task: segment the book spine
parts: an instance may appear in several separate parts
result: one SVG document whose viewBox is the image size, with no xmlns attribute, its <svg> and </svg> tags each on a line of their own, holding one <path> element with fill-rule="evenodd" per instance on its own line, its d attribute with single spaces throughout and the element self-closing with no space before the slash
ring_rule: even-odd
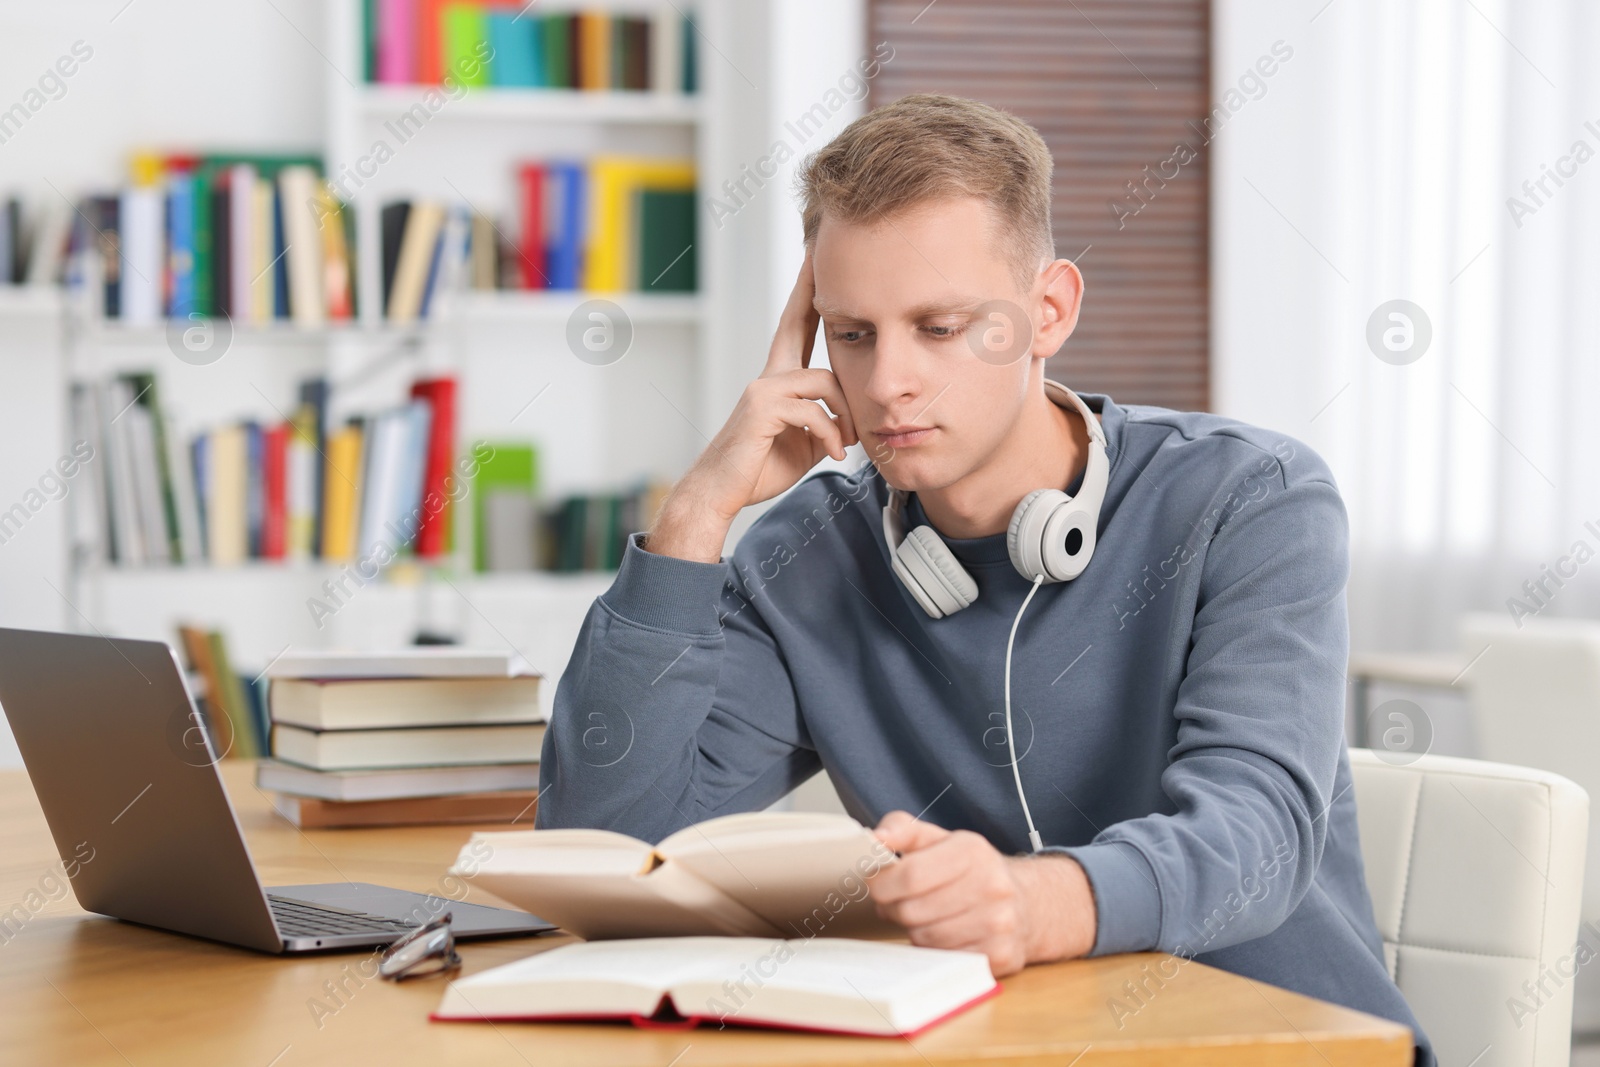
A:
<svg viewBox="0 0 1600 1067">
<path fill-rule="evenodd" d="M 526 289 L 542 289 L 550 286 L 545 259 L 546 237 L 544 229 L 546 214 L 544 199 L 547 177 L 545 167 L 537 164 L 527 164 L 519 169 L 519 183 L 522 217 L 520 258 L 522 287 Z"/>
</svg>

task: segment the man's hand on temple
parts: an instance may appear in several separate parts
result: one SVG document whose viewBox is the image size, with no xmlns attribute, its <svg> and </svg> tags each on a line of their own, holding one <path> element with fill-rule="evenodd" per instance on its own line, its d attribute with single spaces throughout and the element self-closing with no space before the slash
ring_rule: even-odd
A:
<svg viewBox="0 0 1600 1067">
<path fill-rule="evenodd" d="M 915 945 L 984 952 L 996 976 L 1015 973 L 1027 964 L 1085 956 L 1093 947 L 1096 930 L 1096 911 L 1091 888 L 1081 867 L 1069 856 L 1058 854 L 1018 857 L 1003 856 L 982 836 L 969 831 L 950 831 L 917 819 L 902 810 L 886 814 L 874 831 L 886 846 L 900 854 L 899 860 L 880 869 L 869 882 L 880 915 L 904 925 Z"/>
</svg>

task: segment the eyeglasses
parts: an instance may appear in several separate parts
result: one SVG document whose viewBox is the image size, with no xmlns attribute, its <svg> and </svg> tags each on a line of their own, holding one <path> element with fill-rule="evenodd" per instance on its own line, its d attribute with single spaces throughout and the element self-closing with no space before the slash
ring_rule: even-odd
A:
<svg viewBox="0 0 1600 1067">
<path fill-rule="evenodd" d="M 378 970 L 381 977 L 397 981 L 407 978 L 434 974 L 459 968 L 463 960 L 456 951 L 451 922 L 452 915 L 448 911 L 437 918 L 405 934 L 389 945 L 381 957 Z"/>
</svg>

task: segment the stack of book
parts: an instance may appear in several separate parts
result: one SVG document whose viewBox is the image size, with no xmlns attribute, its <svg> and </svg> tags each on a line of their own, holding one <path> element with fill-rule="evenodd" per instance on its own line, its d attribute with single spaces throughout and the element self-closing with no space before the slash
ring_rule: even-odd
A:
<svg viewBox="0 0 1600 1067">
<path fill-rule="evenodd" d="M 326 428 L 327 380 L 311 378 L 300 385 L 298 407 L 287 422 L 248 420 L 194 432 L 186 441 L 163 412 L 155 374 L 132 371 L 95 385 L 80 383 L 72 386 L 72 432 L 105 459 L 91 466 L 96 489 L 76 505 L 85 507 L 80 542 L 95 556 L 123 565 L 209 562 L 225 566 L 249 559 L 355 561 L 384 545 L 390 556 L 440 557 L 450 552 L 450 506 L 465 468 L 454 456 L 456 382 L 447 376 L 414 381 L 407 404 Z"/>
<path fill-rule="evenodd" d="M 651 90 L 664 93 L 693 93 L 696 86 L 696 41 L 692 21 L 676 4 L 664 3 L 647 17 L 590 10 L 538 14 L 526 0 L 376 0 L 365 5 L 365 64 L 367 81 L 379 83 L 616 90 Z"/>
<path fill-rule="evenodd" d="M 277 792 L 276 808 L 301 828 L 439 823 L 502 823 L 531 827 L 537 798 L 538 764 L 545 728 L 539 694 L 541 679 L 513 654 L 426 646 L 388 654 L 289 653 L 268 668 L 272 759 L 258 765 L 257 785 Z"/>
<path fill-rule="evenodd" d="M 302 327 L 352 319 L 356 315 L 353 217 L 321 175 L 321 161 L 313 156 L 143 154 L 133 158 L 133 185 L 115 194 L 89 196 L 81 206 L 71 243 L 76 263 L 71 279 L 96 293 L 105 317 L 145 325 L 167 317 L 227 315 L 233 322 L 259 325 L 287 319 Z"/>
</svg>

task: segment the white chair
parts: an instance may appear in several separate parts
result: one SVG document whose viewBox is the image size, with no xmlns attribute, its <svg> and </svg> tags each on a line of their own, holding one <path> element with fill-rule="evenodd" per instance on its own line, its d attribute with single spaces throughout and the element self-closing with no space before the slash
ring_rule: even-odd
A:
<svg viewBox="0 0 1600 1067">
<path fill-rule="evenodd" d="M 1600 622 L 1585 619 L 1523 618 L 1520 626 L 1506 613 L 1465 615 L 1460 628 L 1460 650 L 1472 664 L 1461 680 L 1468 690 L 1477 754 L 1482 758 L 1547 770 L 1571 779 L 1593 795 L 1600 795 Z M 1577 1031 L 1600 1031 L 1600 967 L 1586 968 L 1577 984 L 1574 1020 Z M 1600 820 L 1591 825 L 1581 917 L 1585 921 L 1600 924 Z"/>
<path fill-rule="evenodd" d="M 1481 761 L 1429 755 L 1395 766 L 1368 749 L 1350 751 L 1366 877 L 1388 968 L 1434 1046 L 1440 1063 L 1454 1067 L 1560 1067 L 1569 1063 L 1573 980 L 1588 819 L 1588 796 L 1576 783 L 1550 772 Z M 1529 995 L 1542 977 L 1545 993 Z M 1590 946 L 1600 951 L 1600 938 L 1588 937 Z"/>
</svg>

